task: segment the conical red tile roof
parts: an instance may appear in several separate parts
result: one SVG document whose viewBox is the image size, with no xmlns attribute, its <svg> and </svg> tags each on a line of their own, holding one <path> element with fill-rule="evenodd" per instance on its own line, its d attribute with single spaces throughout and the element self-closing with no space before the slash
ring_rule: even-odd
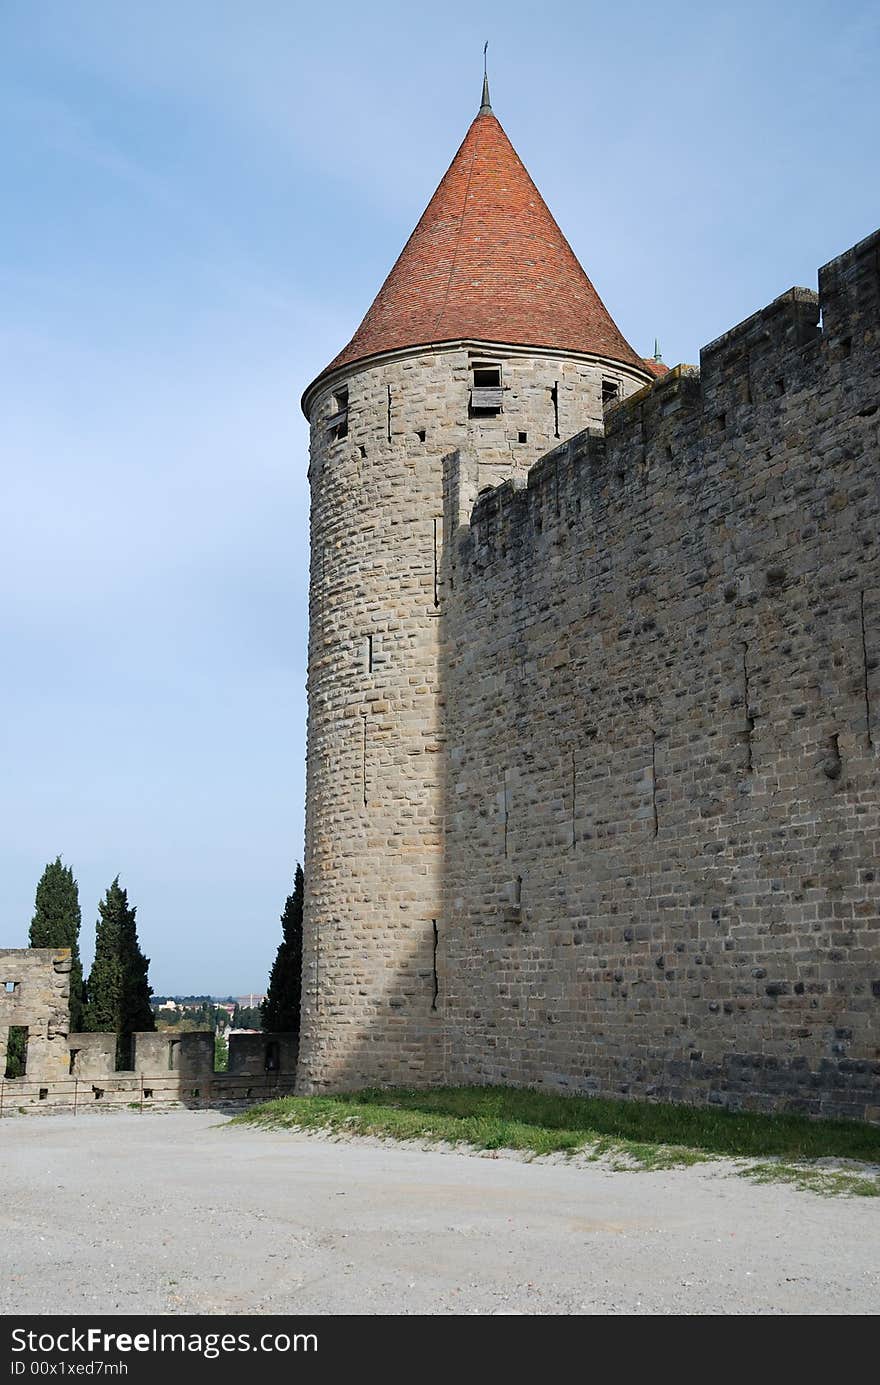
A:
<svg viewBox="0 0 880 1385">
<path fill-rule="evenodd" d="M 323 373 L 378 354 L 409 347 L 463 339 L 558 349 L 601 356 L 646 370 L 644 361 L 629 345 L 612 320 L 494 114 L 482 109 L 471 125 L 462 144 L 418 224 L 352 340 Z"/>
</svg>

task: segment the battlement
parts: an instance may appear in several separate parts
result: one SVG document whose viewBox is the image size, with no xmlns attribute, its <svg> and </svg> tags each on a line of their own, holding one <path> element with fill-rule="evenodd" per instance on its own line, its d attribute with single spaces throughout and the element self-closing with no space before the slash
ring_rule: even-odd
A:
<svg viewBox="0 0 880 1385">
<path fill-rule="evenodd" d="M 823 335 L 833 351 L 845 359 L 851 349 L 877 345 L 880 328 L 880 228 L 847 251 L 829 262 L 819 270 L 819 296 L 822 312 Z"/>
<path fill-rule="evenodd" d="M 160 1030 L 132 1034 L 127 1052 L 120 1052 L 116 1033 L 69 1033 L 69 984 L 72 954 L 69 948 L 0 949 L 0 1116 L 16 1112 L 94 1109 L 123 1105 L 144 1108 L 177 1104 L 197 1106 L 243 1102 L 293 1092 L 298 1054 L 298 1035 L 292 1033 L 234 1032 L 229 1035 L 227 1071 L 215 1071 L 215 1034 L 211 1031 Z"/>
<path fill-rule="evenodd" d="M 525 561 L 527 544 L 558 523 L 585 522 L 585 510 L 594 521 L 616 503 L 642 506 L 659 473 L 709 465 L 721 453 L 792 450 L 794 438 L 811 426 L 815 411 L 810 406 L 818 391 L 845 414 L 871 417 L 876 387 L 873 363 L 880 348 L 880 230 L 819 270 L 820 292 L 794 287 L 701 349 L 699 369 L 684 364 L 606 410 L 604 434 L 592 428 L 576 434 L 541 457 L 523 480 L 509 480 L 477 497 L 466 532 L 459 533 L 455 562 L 475 562 L 478 568 L 503 553 Z M 742 470 L 741 487 L 749 488 L 750 474 Z"/>
<path fill-rule="evenodd" d="M 497 541 L 505 548 L 521 543 L 527 533 L 538 534 L 558 517 L 562 492 L 569 493 L 571 483 L 586 476 L 592 468 L 599 472 L 605 465 L 605 438 L 597 429 L 585 429 L 544 455 L 529 471 L 526 480 L 508 479 L 499 486 L 484 491 L 477 499 L 470 518 L 471 545 L 478 562 L 484 560 Z"/>
</svg>

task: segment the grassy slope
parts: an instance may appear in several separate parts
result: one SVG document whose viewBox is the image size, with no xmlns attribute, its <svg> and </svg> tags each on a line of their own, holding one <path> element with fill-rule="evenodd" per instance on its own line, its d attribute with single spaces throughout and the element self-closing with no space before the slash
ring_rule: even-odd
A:
<svg viewBox="0 0 880 1385">
<path fill-rule="evenodd" d="M 811 1184 L 803 1181 L 796 1166 L 804 1161 L 828 1157 L 880 1163 L 880 1128 L 844 1121 L 814 1121 L 801 1116 L 734 1113 L 722 1109 L 575 1097 L 507 1087 L 464 1087 L 426 1090 L 373 1089 L 333 1096 L 286 1098 L 256 1106 L 234 1118 L 236 1122 L 279 1128 L 322 1129 L 341 1133 L 466 1143 L 482 1150 L 508 1148 L 537 1154 L 583 1151 L 594 1158 L 610 1152 L 649 1168 L 669 1167 L 719 1156 L 786 1161 L 743 1171 L 764 1181 L 781 1178 L 822 1191 L 841 1191 L 880 1196 L 880 1181 L 870 1176 L 825 1174 Z"/>
</svg>

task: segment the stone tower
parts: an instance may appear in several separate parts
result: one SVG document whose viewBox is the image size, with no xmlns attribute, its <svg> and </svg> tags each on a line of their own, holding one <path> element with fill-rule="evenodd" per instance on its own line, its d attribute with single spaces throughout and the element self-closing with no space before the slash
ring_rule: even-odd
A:
<svg viewBox="0 0 880 1385">
<path fill-rule="evenodd" d="M 493 113 L 485 83 L 482 105 L 436 192 L 353 339 L 304 392 L 303 407 L 311 428 L 311 551 L 303 1004 L 299 1080 L 302 1091 L 386 1083 L 427 1084 L 441 1079 L 445 1070 L 442 1021 L 444 925 L 441 907 L 445 816 L 456 811 L 445 795 L 443 630 L 448 603 L 454 601 L 443 558 L 444 477 L 457 476 L 451 511 L 464 522 L 479 491 L 508 479 L 524 480 L 530 466 L 555 443 L 591 425 L 601 427 L 604 405 L 640 390 L 659 370 L 638 356 L 615 326 Z"/>
</svg>

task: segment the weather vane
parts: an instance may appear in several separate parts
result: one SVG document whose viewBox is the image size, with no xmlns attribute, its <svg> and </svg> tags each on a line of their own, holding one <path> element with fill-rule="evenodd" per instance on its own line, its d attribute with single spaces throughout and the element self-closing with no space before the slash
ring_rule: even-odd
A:
<svg viewBox="0 0 880 1385">
<path fill-rule="evenodd" d="M 487 71 L 487 59 L 488 39 L 484 44 L 484 68 L 482 98 L 480 113 L 491 112 L 491 107 Z"/>
</svg>

